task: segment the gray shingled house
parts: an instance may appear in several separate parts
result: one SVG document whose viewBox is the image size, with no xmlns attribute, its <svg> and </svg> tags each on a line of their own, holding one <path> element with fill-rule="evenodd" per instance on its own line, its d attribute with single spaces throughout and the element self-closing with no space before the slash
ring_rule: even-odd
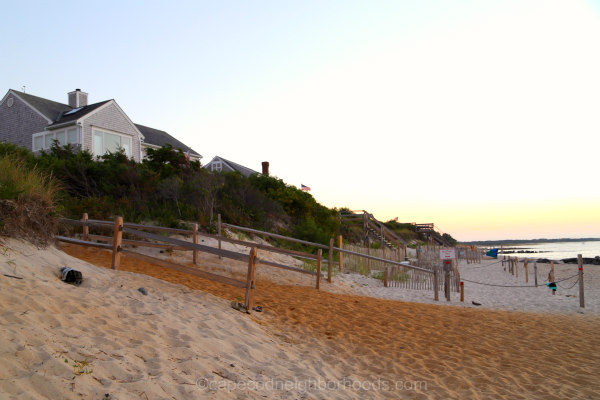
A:
<svg viewBox="0 0 600 400">
<path fill-rule="evenodd" d="M 257 174 L 258 172 L 251 169 L 218 156 L 216 156 L 203 167 L 213 172 L 225 172 L 236 171 L 247 177 L 253 174 Z M 266 174 L 268 175 L 268 171 Z"/>
<path fill-rule="evenodd" d="M 148 148 L 158 148 L 169 143 L 173 148 L 182 150 L 193 160 L 201 160 L 201 155 L 164 131 L 133 123 L 114 100 L 108 100 L 88 105 L 88 94 L 78 89 L 68 94 L 68 105 L 10 89 L 0 102 L 0 142 L 10 142 L 36 152 L 49 149 L 56 139 L 60 145 L 70 144 L 77 148 L 88 150 L 97 156 L 122 148 L 128 156 L 138 162 L 144 158 Z"/>
</svg>

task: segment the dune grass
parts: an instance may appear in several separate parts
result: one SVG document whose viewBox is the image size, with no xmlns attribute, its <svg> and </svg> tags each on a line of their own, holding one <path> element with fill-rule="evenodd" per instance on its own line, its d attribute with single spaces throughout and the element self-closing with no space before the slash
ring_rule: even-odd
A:
<svg viewBox="0 0 600 400">
<path fill-rule="evenodd" d="M 0 155 L 0 232 L 10 236 L 25 238 L 37 244 L 45 244 L 56 231 L 58 223 L 56 216 L 56 200 L 61 187 L 54 178 L 34 168 L 28 168 L 22 159 L 13 155 Z"/>
</svg>

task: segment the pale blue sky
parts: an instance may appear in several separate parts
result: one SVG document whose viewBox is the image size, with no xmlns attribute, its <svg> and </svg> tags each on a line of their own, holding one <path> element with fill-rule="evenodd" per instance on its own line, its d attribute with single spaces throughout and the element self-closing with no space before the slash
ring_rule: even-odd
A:
<svg viewBox="0 0 600 400">
<path fill-rule="evenodd" d="M 600 8 L 597 1 L 578 0 L 400 1 L 205 1 L 3 2 L 3 21 L 0 27 L 2 91 L 24 87 L 28 93 L 66 103 L 67 93 L 77 87 L 89 93 L 91 103 L 113 98 L 135 122 L 168 131 L 202 154 L 205 162 L 217 154 L 259 171 L 261 161 L 271 161 L 271 172 L 290 184 L 310 186 L 316 199 L 327 206 L 369 210 L 382 220 L 394 218 L 409 222 L 433 222 L 460 240 L 578 236 L 600 236 L 600 187 L 597 183 L 600 116 Z"/>
</svg>

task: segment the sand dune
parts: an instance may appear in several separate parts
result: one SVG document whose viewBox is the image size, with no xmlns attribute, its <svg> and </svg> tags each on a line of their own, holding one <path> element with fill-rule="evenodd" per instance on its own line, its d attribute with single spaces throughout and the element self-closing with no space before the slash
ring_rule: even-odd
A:
<svg viewBox="0 0 600 400">
<path fill-rule="evenodd" d="M 9 241 L 7 255 L 0 256 L 1 272 L 25 277 L 21 280 L 1 276 L 0 300 L 4 306 L 0 317 L 1 341 L 0 390 L 9 398 L 99 398 L 108 392 L 113 398 L 238 398 L 292 398 L 529 399 L 597 398 L 600 394 L 600 335 L 600 319 L 593 315 L 541 314 L 464 308 L 414 303 L 314 290 L 309 278 L 294 286 L 269 279 L 269 268 L 259 267 L 256 302 L 264 307 L 264 313 L 242 314 L 229 307 L 229 301 L 243 295 L 241 290 L 123 257 L 122 272 L 98 268 L 51 248 L 42 252 L 20 242 Z M 105 266 L 110 264 L 110 252 L 70 245 L 64 247 L 65 252 L 96 265 Z M 67 285 L 56 278 L 57 268 L 66 263 L 83 271 L 86 280 L 80 288 Z M 244 266 L 215 258 L 202 260 L 214 269 L 226 263 L 229 275 L 243 274 Z M 87 359 L 92 362 L 93 372 L 73 378 L 72 360 Z M 150 292 L 146 297 L 136 290 L 141 285 Z M 274 379 L 292 389 L 273 387 Z"/>
</svg>

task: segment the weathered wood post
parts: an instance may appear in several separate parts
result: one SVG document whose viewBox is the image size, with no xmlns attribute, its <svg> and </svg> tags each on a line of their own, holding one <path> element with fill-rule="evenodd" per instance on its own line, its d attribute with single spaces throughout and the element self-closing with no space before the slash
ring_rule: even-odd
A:
<svg viewBox="0 0 600 400">
<path fill-rule="evenodd" d="M 388 279 L 389 269 L 390 268 L 386 267 L 384 273 L 384 287 L 388 287 Z"/>
<path fill-rule="evenodd" d="M 193 242 L 194 244 L 198 244 L 198 225 L 199 224 L 196 223 L 192 224 L 193 234 Z M 193 264 L 196 265 L 197 265 L 197 258 L 198 252 L 195 248 L 193 251 Z"/>
<path fill-rule="evenodd" d="M 435 301 L 439 301 L 439 296 L 438 292 L 439 288 L 439 275 L 437 266 L 434 266 L 434 299 Z"/>
<path fill-rule="evenodd" d="M 583 262 L 582 255 L 578 253 L 579 277 L 578 276 L 579 284 L 579 289 L 580 307 L 585 309 L 584 290 L 583 269 Z"/>
<path fill-rule="evenodd" d="M 451 266 L 450 261 L 445 261 L 444 264 L 444 288 L 445 292 L 446 300 L 449 301 L 451 300 L 450 295 L 451 288 L 450 287 L 450 274 Z"/>
<path fill-rule="evenodd" d="M 538 261 L 534 262 L 534 275 L 535 287 L 538 287 L 537 269 L 537 262 Z"/>
<path fill-rule="evenodd" d="M 525 276 L 525 282 L 528 283 L 528 259 L 526 258 L 524 262 Z"/>
<path fill-rule="evenodd" d="M 518 262 L 518 257 L 515 257 L 515 266 L 516 278 L 520 277 L 519 276 L 518 271 L 518 266 L 519 260 Z"/>
<path fill-rule="evenodd" d="M 222 235 L 222 226 L 221 215 L 219 212 L 218 216 L 217 229 L 217 234 L 219 238 L 218 241 L 218 249 L 221 250 L 222 246 L 221 240 L 220 238 Z M 222 259 L 222 257 L 223 256 L 219 255 L 219 259 Z"/>
<path fill-rule="evenodd" d="M 330 238 L 329 246 L 328 265 L 328 283 L 331 283 L 332 279 L 333 259 L 334 237 Z"/>
<path fill-rule="evenodd" d="M 341 251 L 338 252 L 339 264 L 339 271 L 341 272 L 343 269 L 343 256 Z M 338 238 L 338 248 L 341 249 L 343 248 L 343 240 L 342 235 L 339 235 Z"/>
<path fill-rule="evenodd" d="M 371 238 L 367 237 L 367 255 L 371 256 L 371 250 L 370 239 Z M 371 262 L 370 258 L 367 258 L 367 265 L 368 271 L 370 274 L 371 270 Z"/>
<path fill-rule="evenodd" d="M 256 268 L 256 264 L 257 248 L 253 247 L 250 251 L 249 258 L 246 287 L 244 306 L 248 312 L 252 309 L 254 298 L 255 282 Z"/>
<path fill-rule="evenodd" d="M 115 220 L 115 225 L 113 239 L 112 256 L 112 260 L 111 269 L 118 269 L 120 266 L 121 250 L 123 227 L 123 219 L 121 216 L 117 216 Z"/>
<path fill-rule="evenodd" d="M 322 253 L 322 249 L 318 249 L 317 258 L 317 269 L 316 274 L 317 272 L 316 279 L 316 288 L 318 291 L 320 287 L 321 273 L 321 267 Z"/>
<path fill-rule="evenodd" d="M 462 280 L 460 283 L 460 301 L 463 302 L 464 302 L 464 283 Z"/>
<path fill-rule="evenodd" d="M 89 227 L 86 223 L 84 226 L 83 224 L 83 240 L 85 241 L 89 241 Z M 82 222 L 87 223 L 88 219 L 88 213 L 83 213 L 82 220 Z"/>
<path fill-rule="evenodd" d="M 510 263 L 511 274 L 514 276 L 515 272 L 513 271 L 515 270 L 514 265 L 514 259 L 511 257 L 509 257 Z"/>
<path fill-rule="evenodd" d="M 385 258 L 385 237 L 384 226 L 385 225 L 381 224 L 380 231 L 381 239 L 382 257 L 383 258 Z"/>
</svg>

